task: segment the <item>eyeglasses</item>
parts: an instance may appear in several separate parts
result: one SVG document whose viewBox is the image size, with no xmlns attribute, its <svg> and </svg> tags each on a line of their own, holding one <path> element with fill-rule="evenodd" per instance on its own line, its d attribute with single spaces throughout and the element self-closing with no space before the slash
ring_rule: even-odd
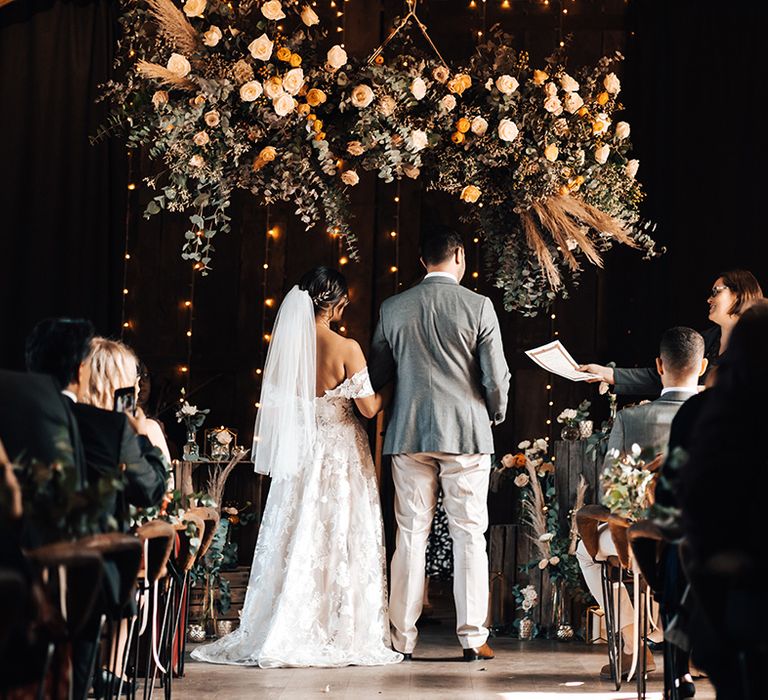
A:
<svg viewBox="0 0 768 700">
<path fill-rule="evenodd" d="M 712 288 L 710 293 L 709 298 L 713 298 L 715 297 L 721 292 L 729 288 L 728 287 L 727 285 L 717 285 Z"/>
</svg>

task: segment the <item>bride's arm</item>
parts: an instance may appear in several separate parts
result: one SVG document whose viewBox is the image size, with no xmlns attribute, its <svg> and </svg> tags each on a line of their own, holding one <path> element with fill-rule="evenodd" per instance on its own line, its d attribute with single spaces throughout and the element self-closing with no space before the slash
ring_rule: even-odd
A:
<svg viewBox="0 0 768 700">
<path fill-rule="evenodd" d="M 360 345 L 355 341 L 350 338 L 346 345 L 346 354 L 344 362 L 346 377 L 352 377 L 366 367 L 366 360 Z M 358 397 L 353 399 L 360 413 L 367 418 L 372 418 L 378 414 L 382 409 L 385 403 L 384 391 L 380 392 L 376 392 L 368 396 Z"/>
</svg>

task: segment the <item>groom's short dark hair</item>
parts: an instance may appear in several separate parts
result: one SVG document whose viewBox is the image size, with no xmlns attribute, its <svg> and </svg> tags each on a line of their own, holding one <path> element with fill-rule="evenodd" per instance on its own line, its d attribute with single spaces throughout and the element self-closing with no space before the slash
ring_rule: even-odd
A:
<svg viewBox="0 0 768 700">
<path fill-rule="evenodd" d="M 421 240 L 421 257 L 425 264 L 430 265 L 437 265 L 444 262 L 453 255 L 456 249 L 464 247 L 463 239 L 459 233 L 450 227 L 441 225 L 434 225 L 424 231 Z"/>
</svg>

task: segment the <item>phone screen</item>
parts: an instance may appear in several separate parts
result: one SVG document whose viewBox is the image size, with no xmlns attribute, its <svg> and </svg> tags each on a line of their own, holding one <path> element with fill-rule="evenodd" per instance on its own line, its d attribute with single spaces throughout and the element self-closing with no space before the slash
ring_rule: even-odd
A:
<svg viewBox="0 0 768 700">
<path fill-rule="evenodd" d="M 136 411 L 136 392 L 135 387 L 124 387 L 116 390 L 114 394 L 114 410 L 135 415 Z"/>
</svg>

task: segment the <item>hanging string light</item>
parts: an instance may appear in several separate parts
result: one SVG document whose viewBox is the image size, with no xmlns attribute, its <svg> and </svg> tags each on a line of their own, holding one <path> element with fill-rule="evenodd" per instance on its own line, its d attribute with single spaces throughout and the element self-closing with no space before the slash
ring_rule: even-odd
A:
<svg viewBox="0 0 768 700">
<path fill-rule="evenodd" d="M 480 238 L 478 234 L 473 237 L 474 250 L 473 248 L 474 258 L 474 269 L 472 273 L 473 287 L 474 291 L 478 290 L 480 260 Z"/>
<path fill-rule="evenodd" d="M 133 179 L 133 151 L 127 150 L 127 158 L 128 194 L 126 198 L 126 205 L 124 235 L 123 258 L 123 268 L 121 300 L 120 339 L 124 340 L 127 332 L 131 327 L 131 323 L 127 316 L 127 304 L 129 293 L 128 285 L 129 271 L 129 263 L 131 259 L 130 248 L 130 236 L 132 205 L 133 194 L 136 190 L 136 185 Z"/>
<path fill-rule="evenodd" d="M 271 216 L 271 209 L 269 205 L 266 208 L 266 214 L 264 248 L 264 258 L 262 280 L 262 297 L 264 300 L 264 308 L 261 315 L 261 343 L 259 361 L 259 365 L 255 371 L 257 376 L 261 376 L 266 356 L 268 344 L 271 339 L 271 335 L 267 331 L 267 323 L 268 309 L 275 307 L 275 300 L 268 295 L 268 287 L 270 256 L 271 243 L 278 237 L 279 233 L 277 227 L 272 225 Z"/>
<path fill-rule="evenodd" d="M 390 237 L 393 243 L 393 263 L 391 267 L 391 271 L 394 275 L 393 282 L 394 293 L 397 293 L 402 285 L 400 281 L 400 264 L 399 260 L 400 256 L 399 247 L 400 249 L 401 213 L 401 181 L 398 179 L 396 187 L 396 195 L 394 198 L 395 207 L 394 222 L 394 227 L 390 233 Z"/>
</svg>

